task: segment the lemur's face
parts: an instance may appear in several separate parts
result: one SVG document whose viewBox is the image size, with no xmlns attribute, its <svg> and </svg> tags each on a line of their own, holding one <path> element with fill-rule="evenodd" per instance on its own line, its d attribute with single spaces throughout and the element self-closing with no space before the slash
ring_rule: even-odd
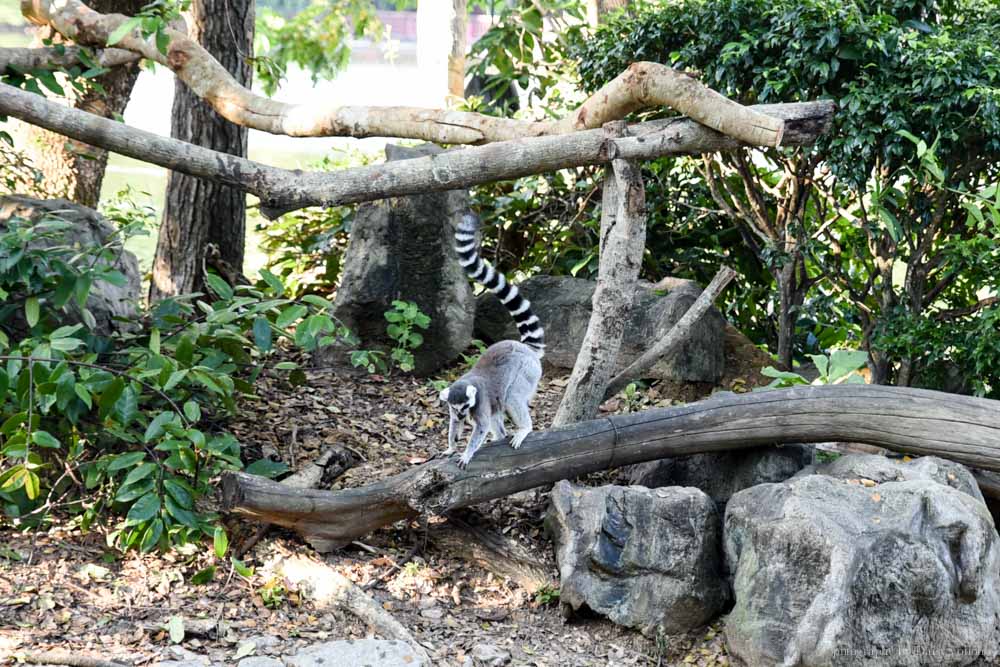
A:
<svg viewBox="0 0 1000 667">
<path fill-rule="evenodd" d="M 466 385 L 463 387 L 454 386 L 444 389 L 440 394 L 440 400 L 447 403 L 451 409 L 460 417 L 466 417 L 476 405 L 477 390 L 475 386 L 471 385 Z"/>
</svg>

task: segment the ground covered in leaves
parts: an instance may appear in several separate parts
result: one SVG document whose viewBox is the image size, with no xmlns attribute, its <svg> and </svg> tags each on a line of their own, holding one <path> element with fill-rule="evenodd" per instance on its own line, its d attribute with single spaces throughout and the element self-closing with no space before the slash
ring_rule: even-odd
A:
<svg viewBox="0 0 1000 667">
<path fill-rule="evenodd" d="M 217 560 L 209 543 L 164 554 L 119 554 L 105 546 L 103 535 L 57 528 L 25 535 L 6 528 L 0 535 L 0 661 L 8 665 L 19 654 L 57 649 L 139 665 L 203 655 L 215 663 L 234 664 L 244 657 L 288 654 L 317 641 L 373 636 L 363 622 L 341 611 L 317 608 L 306 590 L 298 590 L 277 573 L 277 564 L 294 553 L 323 561 L 359 585 L 421 641 L 437 665 L 463 665 L 475 645 L 490 644 L 511 654 L 513 665 L 728 665 L 719 626 L 709 627 L 688 637 L 653 640 L 599 618 L 563 618 L 557 599 L 558 580 L 551 547 L 542 526 L 547 494 L 530 492 L 477 507 L 465 519 L 518 543 L 548 570 L 552 585 L 532 593 L 438 547 L 417 522 L 383 529 L 335 554 L 320 556 L 293 534 L 273 528 L 266 534 L 234 517 L 226 521 L 231 547 L 254 572 L 243 577 L 226 561 Z M 296 471 L 330 445 L 346 446 L 361 462 L 335 481 L 335 487 L 355 487 L 420 464 L 444 446 L 448 418 L 430 382 L 402 376 L 383 377 L 337 369 L 313 368 L 303 386 L 291 387 L 283 377 L 263 377 L 258 398 L 245 402 L 240 418 L 230 425 L 249 451 L 248 460 L 263 456 L 283 461 Z M 709 389 L 660 385 L 606 403 L 603 410 L 618 413 L 693 399 Z M 550 424 L 568 378 L 548 373 L 533 404 L 537 425 Z M 730 360 L 731 371 L 722 388 L 739 390 L 758 381 L 749 370 Z M 215 563 L 215 576 L 203 583 L 192 583 L 192 575 Z M 596 484 L 616 480 L 613 471 L 582 482 Z M 463 369 L 458 367 L 441 379 L 453 378 Z"/>
</svg>

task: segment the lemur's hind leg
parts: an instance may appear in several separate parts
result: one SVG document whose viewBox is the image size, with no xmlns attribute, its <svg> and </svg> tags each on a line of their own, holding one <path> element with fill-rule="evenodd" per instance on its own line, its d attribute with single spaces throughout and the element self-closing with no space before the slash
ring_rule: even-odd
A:
<svg viewBox="0 0 1000 667">
<path fill-rule="evenodd" d="M 502 412 L 498 412 L 493 415 L 493 417 L 490 428 L 491 432 L 491 439 L 503 439 L 507 437 L 507 432 L 504 423 L 504 416 Z"/>
<path fill-rule="evenodd" d="M 527 436 L 533 429 L 529 406 L 527 400 L 513 402 L 507 406 L 507 411 L 516 427 L 510 444 L 515 449 L 519 448 Z"/>
</svg>

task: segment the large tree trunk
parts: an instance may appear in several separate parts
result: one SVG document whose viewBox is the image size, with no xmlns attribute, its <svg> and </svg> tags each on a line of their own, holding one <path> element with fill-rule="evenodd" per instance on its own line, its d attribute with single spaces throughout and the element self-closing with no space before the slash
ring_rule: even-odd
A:
<svg viewBox="0 0 1000 667">
<path fill-rule="evenodd" d="M 598 281 L 592 300 L 592 315 L 566 390 L 552 425 L 560 426 L 595 417 L 615 367 L 625 327 L 631 308 L 645 245 L 646 229 L 645 190 L 638 162 L 618 159 L 605 168 L 602 205 L 602 219 L 599 243 L 600 251 Z M 609 137 L 622 137 L 626 132 L 625 122 L 621 121 L 604 126 Z"/>
<path fill-rule="evenodd" d="M 69 199 L 79 204 L 93 208 L 97 208 L 108 158 L 107 150 L 64 137 L 32 125 L 21 124 L 16 130 L 17 145 L 38 169 L 43 172 L 44 182 L 33 190 L 40 196 Z M 66 102 L 73 107 L 107 118 L 112 118 L 123 113 L 139 72 L 138 61 L 116 67 L 93 81 L 105 89 L 101 93 L 91 85 L 87 93 L 81 93 L 69 85 L 65 85 Z M 134 14 L 145 4 L 145 0 L 87 0 L 86 4 L 97 11 Z M 37 34 L 33 46 L 42 47 L 41 35 Z"/>
<path fill-rule="evenodd" d="M 149 297 L 151 301 L 202 289 L 202 264 L 207 243 L 215 244 L 219 252 L 219 257 L 237 272 L 242 271 L 245 244 L 246 194 L 240 189 L 171 171 L 168 181 L 165 208 L 158 238 Z M 249 87 L 252 73 L 250 62 L 254 30 L 254 0 L 195 0 L 187 17 L 189 36 L 208 50 L 244 87 Z M 243 157 L 247 155 L 248 130 L 223 118 L 181 81 L 176 80 L 172 113 L 172 136 L 177 139 L 224 153 Z"/>
</svg>

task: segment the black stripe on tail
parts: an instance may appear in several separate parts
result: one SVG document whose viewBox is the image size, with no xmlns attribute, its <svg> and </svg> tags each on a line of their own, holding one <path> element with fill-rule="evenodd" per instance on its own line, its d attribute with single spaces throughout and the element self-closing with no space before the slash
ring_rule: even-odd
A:
<svg viewBox="0 0 1000 667">
<path fill-rule="evenodd" d="M 544 354 L 544 331 L 537 316 L 532 312 L 529 300 L 522 296 L 516 286 L 508 282 L 505 276 L 480 256 L 476 235 L 479 225 L 477 215 L 465 214 L 459 224 L 455 234 L 455 247 L 461 264 L 469 277 L 494 292 L 511 314 L 518 328 L 522 342 L 537 351 L 540 357 Z"/>
</svg>

